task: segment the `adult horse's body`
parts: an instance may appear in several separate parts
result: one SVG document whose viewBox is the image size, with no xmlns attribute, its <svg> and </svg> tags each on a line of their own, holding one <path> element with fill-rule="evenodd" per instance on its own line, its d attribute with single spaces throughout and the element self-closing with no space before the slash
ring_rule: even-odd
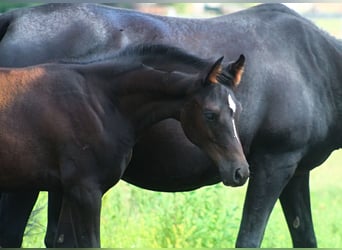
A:
<svg viewBox="0 0 342 250">
<path fill-rule="evenodd" d="M 42 190 L 62 192 L 63 198 L 60 220 L 64 222 L 70 220 L 75 239 L 69 246 L 88 247 L 100 247 L 99 224 L 102 194 L 120 180 L 128 164 L 135 141 L 142 131 L 158 121 L 171 117 L 180 120 L 185 132 L 193 142 L 207 152 L 219 168 L 223 182 L 229 185 L 241 185 L 246 181 L 249 174 L 248 167 L 235 127 L 234 118 L 240 111 L 231 88 L 235 88 L 238 83 L 237 76 L 243 68 L 244 58 L 229 66 L 229 70 L 221 68 L 221 58 L 215 64 L 190 55 L 172 47 L 155 45 L 128 48 L 119 53 L 111 60 L 83 65 L 79 64 L 45 64 L 24 68 L 0 68 L 0 173 L 0 190 Z M 59 238 L 54 246 L 64 242 Z M 221 85 L 220 81 L 228 86 Z"/>
<path fill-rule="evenodd" d="M 238 125 L 241 141 L 252 171 L 248 187 L 241 226 L 236 246 L 260 246 L 266 224 L 275 202 L 279 197 L 291 233 L 294 247 L 317 246 L 312 223 L 309 193 L 309 171 L 324 161 L 334 149 L 341 147 L 341 106 L 340 102 L 341 90 L 342 44 L 296 13 L 280 4 L 266 4 L 221 17 L 209 19 L 184 19 L 156 16 L 95 5 L 61 5 L 57 4 L 12 12 L 1 17 L 0 65 L 25 65 L 62 57 L 96 58 L 126 45 L 143 41 L 172 44 L 204 56 L 216 56 L 222 52 L 229 59 L 244 53 L 248 59 L 248 67 L 245 72 L 242 86 L 238 88 L 237 94 L 242 103 L 243 111 Z M 134 155 L 123 179 L 141 187 L 164 191 L 181 191 L 219 182 L 218 172 L 212 167 L 212 161 L 185 138 L 178 123 L 169 120 L 158 124 L 145 134 L 134 148 Z"/>
</svg>

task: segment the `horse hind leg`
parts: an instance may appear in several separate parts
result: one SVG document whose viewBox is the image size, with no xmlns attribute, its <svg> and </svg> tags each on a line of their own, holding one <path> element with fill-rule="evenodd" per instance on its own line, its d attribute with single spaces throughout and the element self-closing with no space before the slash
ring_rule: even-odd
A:
<svg viewBox="0 0 342 250">
<path fill-rule="evenodd" d="M 282 192 L 280 200 L 284 214 L 286 219 L 293 243 L 293 247 L 312 247 L 316 248 L 317 244 L 312 220 L 310 200 L 309 185 L 309 171 L 304 171 L 306 172 L 297 173 L 293 176 Z"/>
</svg>

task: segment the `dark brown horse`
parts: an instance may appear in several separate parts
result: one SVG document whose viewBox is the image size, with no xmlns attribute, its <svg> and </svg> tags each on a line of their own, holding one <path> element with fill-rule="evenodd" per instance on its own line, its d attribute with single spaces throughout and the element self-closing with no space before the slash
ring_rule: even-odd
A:
<svg viewBox="0 0 342 250">
<path fill-rule="evenodd" d="M 251 169 L 240 231 L 236 245 L 248 247 L 260 246 L 267 221 L 277 199 L 280 199 L 292 238 L 294 247 L 317 247 L 311 216 L 309 185 L 309 171 L 323 162 L 333 150 L 341 147 L 341 115 L 342 43 L 318 28 L 311 22 L 281 4 L 265 4 L 221 17 L 206 19 L 173 18 L 146 14 L 133 11 L 89 4 L 50 4 L 34 8 L 20 9 L 0 16 L 0 64 L 9 66 L 28 65 L 60 58 L 82 58 L 86 60 L 101 58 L 122 47 L 141 42 L 158 42 L 174 45 L 196 54 L 208 57 L 224 55 L 228 59 L 237 57 L 243 52 L 248 61 L 242 84 L 237 90 L 236 94 L 243 107 L 238 127 L 242 144 Z M 132 159 L 123 179 L 143 188 L 165 191 L 180 191 L 189 190 L 222 181 L 212 161 L 186 138 L 178 122 L 170 119 L 159 123 L 143 134 L 135 146 Z M 0 237 L 16 242 L 10 246 L 20 246 L 23 229 L 35 196 L 17 195 L 3 198 L 0 228 Z M 54 228 L 53 221 L 49 218 L 49 229 Z"/>
<path fill-rule="evenodd" d="M 234 120 L 240 111 L 239 105 L 234 96 L 233 90 L 238 84 L 244 61 L 244 57 L 224 68 L 221 67 L 222 58 L 215 63 L 197 58 L 174 48 L 160 45 L 129 47 L 110 60 L 87 64 L 46 64 L 24 68 L 1 68 L 0 73 L 0 173 L 0 189 L 13 191 L 28 190 L 42 190 L 62 192 L 63 200 L 60 218 L 62 223 L 69 220 L 74 232 L 75 246 L 82 247 L 100 247 L 99 237 L 101 198 L 106 191 L 120 180 L 128 164 L 133 146 L 142 132 L 151 125 L 166 118 L 174 118 L 180 121 L 189 139 L 204 150 L 217 165 L 223 181 L 228 185 L 243 185 L 249 174 L 248 166 L 235 127 Z M 59 237 L 53 246 L 57 246 L 64 241 Z"/>
</svg>

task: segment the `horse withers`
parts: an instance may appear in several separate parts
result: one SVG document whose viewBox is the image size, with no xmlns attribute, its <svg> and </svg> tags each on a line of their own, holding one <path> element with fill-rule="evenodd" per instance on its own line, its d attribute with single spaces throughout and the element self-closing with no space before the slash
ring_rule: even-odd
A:
<svg viewBox="0 0 342 250">
<path fill-rule="evenodd" d="M 71 221 L 75 241 L 69 246 L 86 247 L 100 247 L 100 211 L 102 195 L 120 180 L 129 162 L 131 151 L 138 137 L 146 128 L 163 119 L 174 118 L 180 121 L 189 139 L 204 150 L 213 159 L 221 173 L 222 179 L 226 184 L 235 186 L 244 184 L 249 174 L 248 165 L 243 153 L 234 122 L 235 118 L 240 111 L 239 104 L 234 95 L 233 89 L 237 86 L 244 62 L 243 56 L 229 66 L 221 67 L 222 57 L 215 62 L 207 61 L 185 53 L 175 48 L 161 45 L 132 46 L 120 52 L 112 59 L 88 64 L 66 63 L 46 64 L 23 68 L 1 68 L 0 73 L 0 129 L 0 154 L 0 190 L 43 190 L 61 192 L 63 196 L 60 221 Z M 54 246 L 65 245 L 59 233 L 54 242 Z"/>
</svg>

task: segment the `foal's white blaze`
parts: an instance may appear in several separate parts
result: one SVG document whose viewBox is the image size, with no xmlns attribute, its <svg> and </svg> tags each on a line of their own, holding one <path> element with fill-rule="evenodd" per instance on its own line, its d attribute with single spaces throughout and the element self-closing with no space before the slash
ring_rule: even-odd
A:
<svg viewBox="0 0 342 250">
<path fill-rule="evenodd" d="M 228 96 L 228 104 L 231 109 L 232 109 L 233 113 L 237 112 L 236 111 L 236 106 L 237 108 L 236 104 L 232 98 L 230 94 Z M 239 138 L 237 132 L 236 126 L 234 118 L 232 118 L 233 128 L 234 132 L 234 136 L 240 143 Z"/>
<path fill-rule="evenodd" d="M 234 118 L 232 120 L 234 133 L 234 137 L 240 142 L 237 132 L 237 131 Z"/>
<path fill-rule="evenodd" d="M 230 94 L 228 96 L 228 104 L 231 109 L 232 109 L 233 113 L 237 112 L 236 111 L 236 104 L 232 98 Z"/>
</svg>

